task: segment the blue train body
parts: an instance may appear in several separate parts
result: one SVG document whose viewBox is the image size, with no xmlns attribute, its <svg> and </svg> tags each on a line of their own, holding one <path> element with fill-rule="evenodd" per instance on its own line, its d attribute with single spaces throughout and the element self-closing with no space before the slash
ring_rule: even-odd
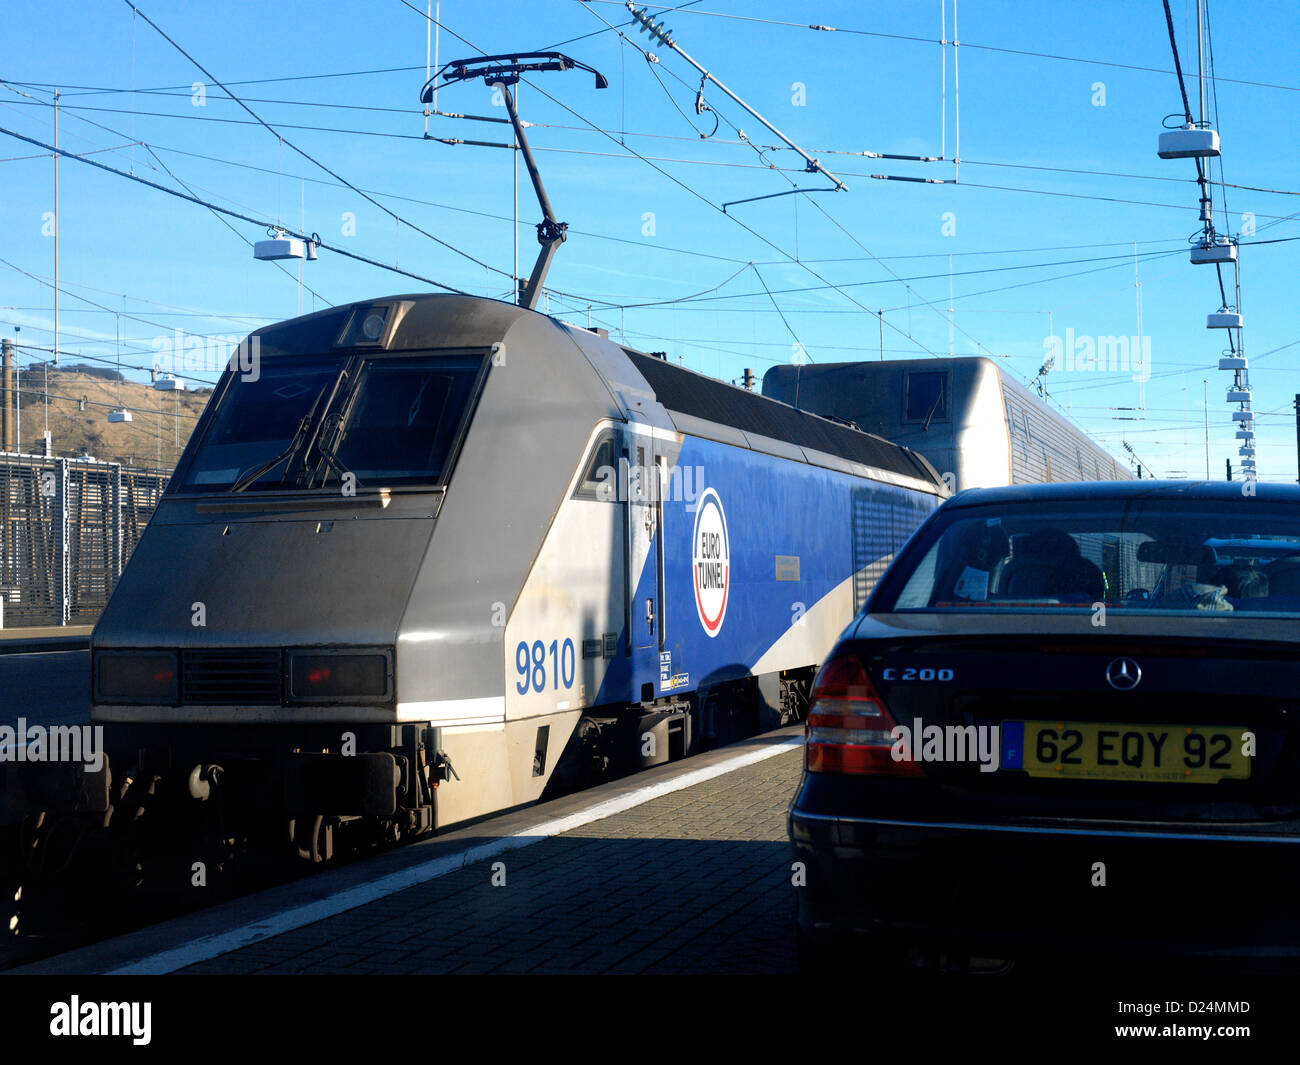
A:
<svg viewBox="0 0 1300 1065">
<path fill-rule="evenodd" d="M 608 670 L 595 701 L 598 705 L 638 701 L 649 684 L 657 696 L 693 692 L 757 675 L 765 656 L 780 655 L 783 640 L 818 625 L 818 635 L 834 640 L 859 604 L 867 570 L 882 568 L 941 499 L 936 494 L 883 483 L 705 439 L 686 437 L 678 461 L 682 468 L 708 471 L 703 485 L 663 501 L 663 645 L 634 620 L 619 636 L 625 654 Z M 635 603 L 659 596 L 658 532 L 632 594 Z M 711 534 L 700 523 L 718 513 L 725 535 L 720 559 L 701 540 Z M 720 616 L 701 602 L 720 589 L 723 600 Z M 795 668 L 794 661 L 783 655 L 784 668 Z M 721 570 L 721 590 L 714 582 Z"/>
</svg>

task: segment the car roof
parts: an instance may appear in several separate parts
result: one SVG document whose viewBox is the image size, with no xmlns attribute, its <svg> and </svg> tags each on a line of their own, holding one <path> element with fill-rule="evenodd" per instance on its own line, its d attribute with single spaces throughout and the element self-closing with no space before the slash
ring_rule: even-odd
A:
<svg viewBox="0 0 1300 1065">
<path fill-rule="evenodd" d="M 1300 485 L 1239 481 L 1142 480 L 1047 483 L 964 489 L 945 502 L 944 509 L 995 504 L 1030 503 L 1044 501 L 1085 500 L 1129 503 L 1136 499 L 1180 499 L 1213 502 L 1253 500 L 1300 503 Z M 1251 484 L 1252 493 L 1243 493 L 1243 486 Z"/>
</svg>

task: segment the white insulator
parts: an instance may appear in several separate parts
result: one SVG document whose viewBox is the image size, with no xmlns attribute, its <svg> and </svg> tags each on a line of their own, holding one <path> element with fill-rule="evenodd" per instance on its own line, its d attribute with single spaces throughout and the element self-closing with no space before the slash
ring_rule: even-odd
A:
<svg viewBox="0 0 1300 1065">
<path fill-rule="evenodd" d="M 307 259 L 307 251 L 306 242 L 300 239 L 284 236 L 255 242 L 254 253 L 256 259 L 270 261 L 292 259 Z"/>
<path fill-rule="evenodd" d="M 1158 156 L 1165 159 L 1218 157 L 1221 153 L 1219 135 L 1215 129 L 1188 127 L 1168 130 L 1160 134 L 1158 144 Z"/>
<path fill-rule="evenodd" d="M 1228 242 L 1216 242 L 1216 243 L 1193 246 L 1190 251 L 1190 260 L 1192 264 L 1206 264 L 1236 262 L 1237 256 L 1237 244 Z"/>
</svg>

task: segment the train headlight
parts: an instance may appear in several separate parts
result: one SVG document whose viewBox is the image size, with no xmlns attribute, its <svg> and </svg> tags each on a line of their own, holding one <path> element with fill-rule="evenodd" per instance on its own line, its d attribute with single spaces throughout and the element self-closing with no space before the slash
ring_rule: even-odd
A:
<svg viewBox="0 0 1300 1065">
<path fill-rule="evenodd" d="M 95 657 L 95 696 L 97 701 L 171 705 L 177 702 L 177 670 L 176 655 L 170 652 L 97 651 Z"/>
<path fill-rule="evenodd" d="M 390 657 L 383 653 L 366 653 L 312 651 L 308 652 L 291 652 L 289 666 L 291 699 L 296 702 L 323 700 L 333 701 L 358 699 L 376 700 L 388 697 L 392 687 Z"/>
<path fill-rule="evenodd" d="M 335 344 L 336 347 L 353 347 L 382 346 L 385 334 L 388 330 L 394 305 L 390 304 L 380 304 L 359 307 L 350 314 Z"/>
</svg>

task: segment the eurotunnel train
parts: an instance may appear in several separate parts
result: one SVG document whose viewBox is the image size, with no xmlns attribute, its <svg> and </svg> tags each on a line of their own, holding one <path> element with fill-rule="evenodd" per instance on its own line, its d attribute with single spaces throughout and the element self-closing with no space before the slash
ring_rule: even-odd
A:
<svg viewBox="0 0 1300 1065">
<path fill-rule="evenodd" d="M 224 846 L 257 833 L 319 861 L 350 833 L 393 840 L 460 823 L 802 717 L 812 674 L 896 550 L 948 493 L 936 469 L 910 449 L 618 345 L 602 335 L 499 301 L 455 295 L 406 295 L 343 305 L 258 330 L 246 341 L 254 357 L 225 371 L 92 636 L 93 721 L 106 727 L 107 770 L 71 781 L 29 777 L 17 795 L 22 810 L 93 814 L 128 810 L 134 845 Z"/>
<path fill-rule="evenodd" d="M 948 477 L 953 490 L 1014 484 L 1130 479 L 1132 474 L 1065 417 L 1015 380 L 992 359 L 979 356 L 773 367 L 763 376 L 763 393 L 799 408 L 848 421 L 865 430 L 916 450 Z"/>
</svg>

